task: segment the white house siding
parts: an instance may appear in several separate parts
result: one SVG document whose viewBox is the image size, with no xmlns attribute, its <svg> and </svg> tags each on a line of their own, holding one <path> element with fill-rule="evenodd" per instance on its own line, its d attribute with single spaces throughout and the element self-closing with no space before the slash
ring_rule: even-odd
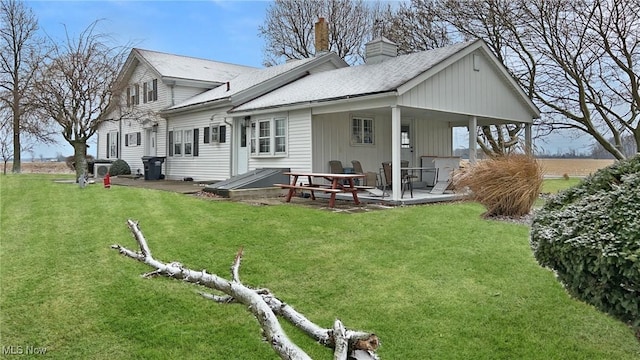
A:
<svg viewBox="0 0 640 360">
<path fill-rule="evenodd" d="M 391 115 L 378 113 L 375 115 L 365 112 L 346 112 L 330 114 L 315 115 L 312 128 L 313 138 L 313 170 L 317 172 L 329 172 L 329 160 L 340 160 L 344 167 L 351 167 L 351 160 L 359 160 L 365 171 L 378 171 L 382 162 L 391 160 Z M 452 150 L 452 130 L 447 122 L 436 119 L 424 118 L 414 118 L 413 127 L 414 164 L 418 164 L 420 155 L 441 156 L 451 156 Z M 374 123 L 375 139 L 373 145 L 350 145 L 351 124 L 350 120 L 352 115 L 367 116 L 374 116 Z"/>
<path fill-rule="evenodd" d="M 311 128 L 311 111 L 306 109 L 287 112 L 288 125 L 287 134 L 287 155 L 280 157 L 249 157 L 249 170 L 253 170 L 259 168 L 268 168 L 272 167 L 279 168 L 291 168 L 292 171 L 312 171 L 311 150 L 312 139 Z M 255 119 L 272 117 L 278 115 L 282 115 L 282 113 L 274 113 L 265 115 L 255 116 Z"/>
<path fill-rule="evenodd" d="M 174 95 L 174 101 L 172 105 L 176 105 L 181 103 L 192 97 L 200 94 L 209 90 L 208 88 L 204 88 L 190 87 L 175 85 L 174 90 L 173 97 Z M 170 86 L 167 86 L 169 89 L 170 91 Z M 170 106 L 168 103 L 166 107 Z"/>
<path fill-rule="evenodd" d="M 223 180 L 229 178 L 230 172 L 230 156 L 232 129 L 230 125 L 224 123 L 224 114 L 227 109 L 212 111 L 204 111 L 173 116 L 167 120 L 166 131 L 164 135 L 163 149 L 167 149 L 168 131 L 198 129 L 198 156 L 167 156 L 163 169 L 167 179 L 180 180 L 188 177 L 198 181 Z M 225 142 L 215 143 L 204 143 L 205 127 L 211 126 L 212 122 L 211 117 L 216 113 L 215 121 L 216 125 L 226 125 L 226 131 Z M 231 123 L 230 116 L 227 121 Z"/>
<path fill-rule="evenodd" d="M 476 51 L 476 59 L 479 71 L 474 70 L 473 54 L 469 54 L 411 89 L 399 97 L 399 105 L 443 111 L 509 121 L 532 121 L 531 111 L 499 71 L 485 57 L 480 51 Z"/>
<path fill-rule="evenodd" d="M 453 147 L 452 140 L 453 138 L 452 129 L 446 121 L 442 121 L 435 119 L 423 118 L 425 119 L 416 119 L 413 124 L 414 140 L 413 144 L 414 148 L 413 156 L 414 154 L 413 164 L 420 164 L 420 156 L 451 156 Z"/>
<path fill-rule="evenodd" d="M 166 121 L 158 116 L 151 116 L 147 114 L 162 110 L 172 105 L 172 102 L 177 100 L 182 101 L 189 97 L 207 90 L 203 88 L 191 88 L 183 86 L 171 86 L 163 83 L 161 77 L 154 71 L 137 62 L 137 66 L 133 71 L 129 84 L 140 84 L 140 103 L 135 106 L 136 112 L 141 113 L 140 118 L 109 122 L 102 125 L 96 135 L 98 139 L 97 159 L 107 159 L 107 133 L 114 131 L 121 131 L 119 138 L 119 158 L 127 162 L 134 174 L 139 170 L 142 174 L 145 169 L 141 158 L 145 155 L 146 139 L 143 124 L 146 120 L 152 120 L 145 127 L 150 127 L 153 121 L 158 124 L 157 133 L 156 156 L 167 156 L 167 140 Z M 158 101 L 143 103 L 143 83 L 157 78 Z M 140 131 L 141 137 L 140 145 L 134 144 L 126 147 L 125 136 L 129 133 L 135 133 Z M 112 114 L 111 118 L 119 118 L 119 114 Z M 163 173 L 166 173 L 166 165 L 163 165 Z"/>
<path fill-rule="evenodd" d="M 313 171 L 318 172 L 329 172 L 329 160 L 340 160 L 344 167 L 351 167 L 351 160 L 360 160 L 364 171 L 377 171 L 383 161 L 391 159 L 391 120 L 390 115 L 374 115 L 364 111 L 351 113 L 347 112 L 317 115 L 314 116 L 312 129 L 313 137 Z M 374 145 L 351 145 L 350 141 L 351 127 L 351 115 L 374 117 Z"/>
</svg>

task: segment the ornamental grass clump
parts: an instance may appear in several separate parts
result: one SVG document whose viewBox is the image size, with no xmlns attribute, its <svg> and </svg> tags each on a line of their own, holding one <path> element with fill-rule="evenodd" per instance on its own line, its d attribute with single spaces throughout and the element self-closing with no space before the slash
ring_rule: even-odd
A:
<svg viewBox="0 0 640 360">
<path fill-rule="evenodd" d="M 556 273 L 558 279 L 572 296 L 586 302 L 634 327 L 640 336 L 640 154 L 631 159 L 620 161 L 595 173 L 576 186 L 568 189 L 550 198 L 536 214 L 531 230 L 530 241 L 534 256 L 541 266 L 551 269 Z"/>
<path fill-rule="evenodd" d="M 500 216 L 519 217 L 529 214 L 531 209 L 539 195 L 543 181 L 542 170 L 536 159 L 532 156 L 521 154 L 511 154 L 485 160 L 469 165 L 454 175 L 454 184 L 457 191 L 470 190 L 472 199 L 480 203 L 487 209 L 484 217 Z"/>
</svg>

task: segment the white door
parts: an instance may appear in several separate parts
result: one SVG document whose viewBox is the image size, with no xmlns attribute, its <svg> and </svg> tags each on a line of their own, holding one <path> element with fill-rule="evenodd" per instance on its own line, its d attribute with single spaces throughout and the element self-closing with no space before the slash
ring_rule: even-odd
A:
<svg viewBox="0 0 640 360">
<path fill-rule="evenodd" d="M 247 128 L 244 121 L 241 118 L 237 123 L 240 130 L 237 135 L 236 148 L 236 170 L 235 175 L 246 173 L 248 170 L 248 151 Z"/>
<path fill-rule="evenodd" d="M 145 156 L 156 156 L 157 154 L 157 132 L 156 132 L 151 129 L 145 129 Z"/>
<path fill-rule="evenodd" d="M 401 160 L 408 161 L 409 163 L 409 167 L 414 167 L 414 155 L 413 151 L 414 147 L 413 145 L 412 126 L 412 121 L 408 119 L 403 119 L 401 125 Z"/>
</svg>

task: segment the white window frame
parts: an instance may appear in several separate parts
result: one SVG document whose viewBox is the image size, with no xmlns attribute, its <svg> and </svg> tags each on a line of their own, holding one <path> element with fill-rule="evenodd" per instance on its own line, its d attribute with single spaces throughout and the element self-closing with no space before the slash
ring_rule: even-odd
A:
<svg viewBox="0 0 640 360">
<path fill-rule="evenodd" d="M 136 132 L 132 132 L 134 133 L 128 133 L 126 134 L 128 147 L 134 147 L 138 146 L 137 143 L 137 139 L 138 133 Z"/>
<path fill-rule="evenodd" d="M 139 105 L 140 101 L 140 88 L 139 84 L 130 84 L 128 88 L 128 93 L 129 97 L 127 101 L 129 107 L 132 107 L 136 105 Z"/>
<path fill-rule="evenodd" d="M 287 155 L 288 147 L 288 120 L 286 116 L 275 116 L 267 118 L 260 118 L 252 120 L 250 132 L 251 143 L 251 157 L 282 157 Z"/>
<path fill-rule="evenodd" d="M 375 130 L 374 123 L 375 125 L 374 117 L 370 116 L 356 115 L 352 115 L 350 121 L 350 141 L 351 145 L 356 146 L 373 146 L 375 143 Z"/>
<path fill-rule="evenodd" d="M 211 124 L 210 127 L 210 143 L 212 144 L 216 144 L 220 142 L 219 133 L 220 124 Z"/>
<path fill-rule="evenodd" d="M 110 131 L 109 134 L 109 158 L 118 158 L 118 131 Z"/>
<path fill-rule="evenodd" d="M 183 155 L 183 146 L 182 148 L 183 140 L 183 130 L 181 129 L 173 129 L 173 140 L 173 157 L 182 157 Z"/>
<path fill-rule="evenodd" d="M 193 144 L 193 129 L 184 129 L 183 131 L 182 129 L 183 143 L 183 154 L 185 157 L 189 157 L 193 156 L 194 147 Z"/>
</svg>

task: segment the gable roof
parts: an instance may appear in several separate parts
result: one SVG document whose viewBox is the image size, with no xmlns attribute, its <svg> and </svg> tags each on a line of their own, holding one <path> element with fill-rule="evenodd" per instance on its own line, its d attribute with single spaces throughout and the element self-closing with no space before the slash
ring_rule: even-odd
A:
<svg viewBox="0 0 640 360">
<path fill-rule="evenodd" d="M 170 112 L 190 107 L 226 100 L 234 104 L 240 104 L 278 88 L 283 86 L 309 74 L 309 72 L 325 63 L 330 63 L 335 67 L 348 67 L 348 64 L 341 59 L 334 53 L 328 53 L 321 56 L 316 57 L 290 61 L 284 64 L 260 69 L 254 69 L 250 71 L 244 72 L 222 85 L 190 98 L 183 102 L 171 107 L 166 110 Z"/>
<path fill-rule="evenodd" d="M 165 82 L 174 81 L 181 81 L 209 83 L 218 85 L 227 81 L 235 77 L 244 72 L 256 69 L 255 67 L 246 66 L 227 63 L 186 56 L 170 54 L 154 51 L 134 48 L 128 58 L 124 68 L 127 73 L 133 70 L 136 61 L 145 64 L 155 71 Z"/>
<path fill-rule="evenodd" d="M 481 49 L 489 54 L 494 62 L 498 61 L 490 52 L 483 40 L 464 42 L 441 48 L 399 56 L 376 64 L 366 64 L 309 75 L 260 97 L 233 108 L 230 112 L 238 112 L 274 108 L 292 105 L 335 100 L 391 92 L 399 95 L 408 90 L 409 86 L 417 81 L 422 81 L 436 72 L 443 66 L 447 65 L 459 59 L 463 56 L 477 49 Z M 497 63 L 503 76 L 521 96 L 533 113 L 539 115 L 539 111 L 501 64 Z"/>
</svg>

